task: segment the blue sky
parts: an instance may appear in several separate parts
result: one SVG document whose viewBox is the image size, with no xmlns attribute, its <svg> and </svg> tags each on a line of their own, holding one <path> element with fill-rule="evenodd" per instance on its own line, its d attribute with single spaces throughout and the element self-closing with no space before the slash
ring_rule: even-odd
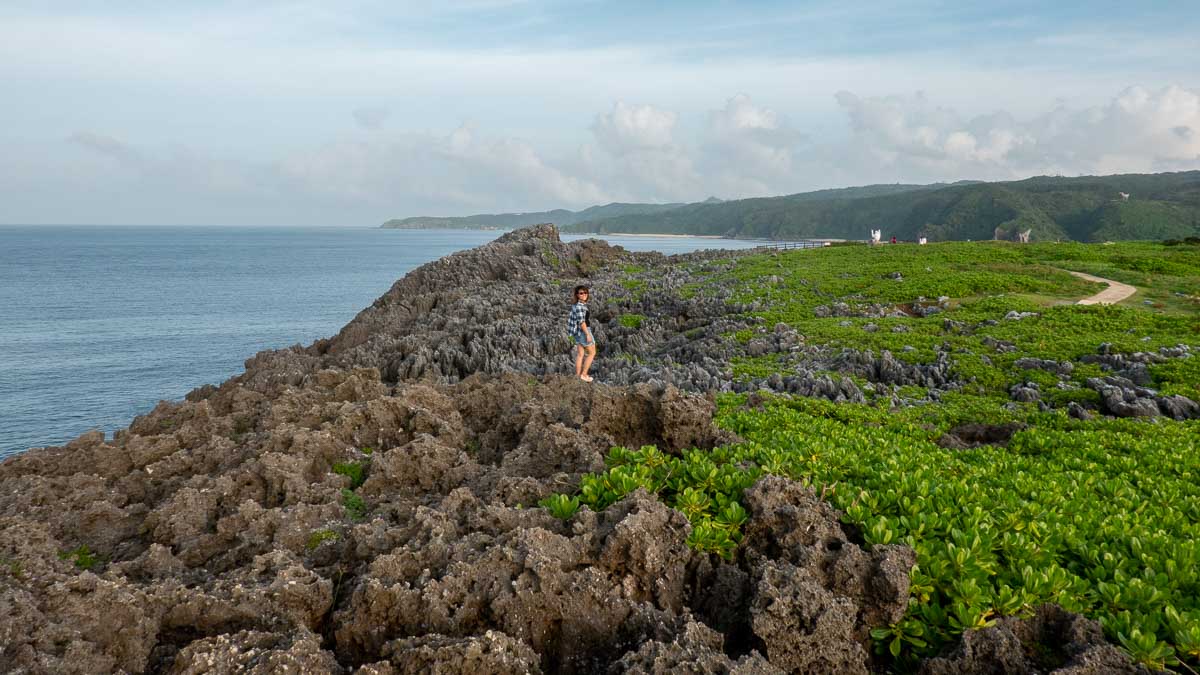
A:
<svg viewBox="0 0 1200 675">
<path fill-rule="evenodd" d="M 1017 178 L 1042 173 L 1080 174 L 1200 168 L 1200 5 L 1194 2 L 984 3 L 956 2 L 594 2 L 482 0 L 463 2 L 26 2 L 9 0 L 0 9 L 0 223 L 156 223 L 373 225 L 392 216 L 582 207 L 599 202 L 734 198 L 876 182 Z"/>
</svg>

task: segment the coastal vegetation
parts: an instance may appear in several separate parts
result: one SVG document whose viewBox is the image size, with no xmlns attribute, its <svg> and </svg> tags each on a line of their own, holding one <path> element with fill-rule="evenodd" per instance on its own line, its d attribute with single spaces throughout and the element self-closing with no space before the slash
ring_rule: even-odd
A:
<svg viewBox="0 0 1200 675">
<path fill-rule="evenodd" d="M 744 345 L 784 329 L 798 331 L 806 343 L 892 354 L 901 364 L 926 365 L 953 354 L 952 376 L 962 385 L 943 393 L 912 385 L 890 389 L 860 381 L 874 396 L 858 403 L 764 393 L 720 395 L 717 423 L 741 437 L 737 444 L 671 455 L 652 446 L 612 449 L 604 471 L 583 477 L 577 494 L 546 501 L 557 517 L 570 517 L 577 502 L 601 510 L 639 488 L 647 490 L 690 518 L 693 548 L 735 559 L 746 516 L 741 494 L 766 473 L 801 481 L 829 500 L 869 546 L 904 543 L 917 553 L 905 618 L 871 633 L 899 668 L 913 667 L 921 657 L 938 653 L 965 631 L 987 627 L 1003 616 L 1028 616 L 1047 601 L 1100 620 L 1109 638 L 1150 668 L 1200 664 L 1200 420 L 1118 418 L 1079 411 L 1096 406 L 1104 353 L 1153 354 L 1200 344 L 1200 247 L 1136 243 L 1114 245 L 977 243 L 927 246 L 866 246 L 761 254 L 714 262 L 711 274 L 689 287 L 698 296 L 724 285 L 760 328 L 739 330 L 727 337 Z M 1144 383 L 1162 393 L 1200 399 L 1200 358 L 1147 358 Z M 1074 305 L 1097 286 L 1066 274 L 1069 269 L 1133 283 L 1141 290 L 1124 305 Z M 738 358 L 734 371 L 740 378 L 780 377 L 806 365 L 798 351 Z"/>
</svg>

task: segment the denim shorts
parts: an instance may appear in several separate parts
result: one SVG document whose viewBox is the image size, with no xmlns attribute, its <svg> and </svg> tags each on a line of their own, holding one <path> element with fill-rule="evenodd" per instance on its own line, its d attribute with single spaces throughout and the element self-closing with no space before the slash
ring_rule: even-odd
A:
<svg viewBox="0 0 1200 675">
<path fill-rule="evenodd" d="M 580 330 L 575 332 L 572 336 L 574 343 L 581 346 L 594 346 L 594 339 L 589 340 L 589 334 L 584 331 Z"/>
</svg>

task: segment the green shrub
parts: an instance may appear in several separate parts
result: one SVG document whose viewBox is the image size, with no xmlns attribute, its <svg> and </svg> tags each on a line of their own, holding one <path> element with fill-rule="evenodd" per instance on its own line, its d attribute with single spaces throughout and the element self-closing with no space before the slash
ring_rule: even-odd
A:
<svg viewBox="0 0 1200 675">
<path fill-rule="evenodd" d="M 353 521 L 360 521 L 364 519 L 367 512 L 367 508 L 364 500 L 351 489 L 343 488 L 341 492 L 342 496 L 342 503 L 348 517 Z"/>
<path fill-rule="evenodd" d="M 314 550 L 326 541 L 336 541 L 341 537 L 336 531 L 326 528 L 313 531 L 308 538 L 306 544 L 306 548 L 310 551 Z"/>
<path fill-rule="evenodd" d="M 645 320 L 645 316 L 638 314 L 622 314 L 618 320 L 619 324 L 624 327 L 636 330 L 640 328 Z"/>
<path fill-rule="evenodd" d="M 77 568 L 84 570 L 90 570 L 102 561 L 100 557 L 93 553 L 87 545 L 82 545 L 69 551 L 63 551 L 58 554 L 60 559 L 65 560 L 71 560 Z"/>
<path fill-rule="evenodd" d="M 577 497 L 559 494 L 557 495 L 552 495 L 540 501 L 539 505 L 546 509 L 555 517 L 564 520 L 570 519 L 576 512 L 581 504 Z"/>
<path fill-rule="evenodd" d="M 343 462 L 335 463 L 332 468 L 333 473 L 346 476 L 351 480 L 350 490 L 358 489 L 365 481 L 366 477 L 366 471 L 369 461 L 365 460 L 360 462 Z"/>
</svg>

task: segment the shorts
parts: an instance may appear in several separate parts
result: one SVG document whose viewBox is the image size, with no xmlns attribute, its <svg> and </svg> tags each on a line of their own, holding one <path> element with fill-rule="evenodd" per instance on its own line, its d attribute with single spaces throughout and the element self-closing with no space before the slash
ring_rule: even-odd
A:
<svg viewBox="0 0 1200 675">
<path fill-rule="evenodd" d="M 595 345 L 594 339 L 589 340 L 589 334 L 581 330 L 574 333 L 572 336 L 574 344 L 586 347 Z"/>
</svg>

